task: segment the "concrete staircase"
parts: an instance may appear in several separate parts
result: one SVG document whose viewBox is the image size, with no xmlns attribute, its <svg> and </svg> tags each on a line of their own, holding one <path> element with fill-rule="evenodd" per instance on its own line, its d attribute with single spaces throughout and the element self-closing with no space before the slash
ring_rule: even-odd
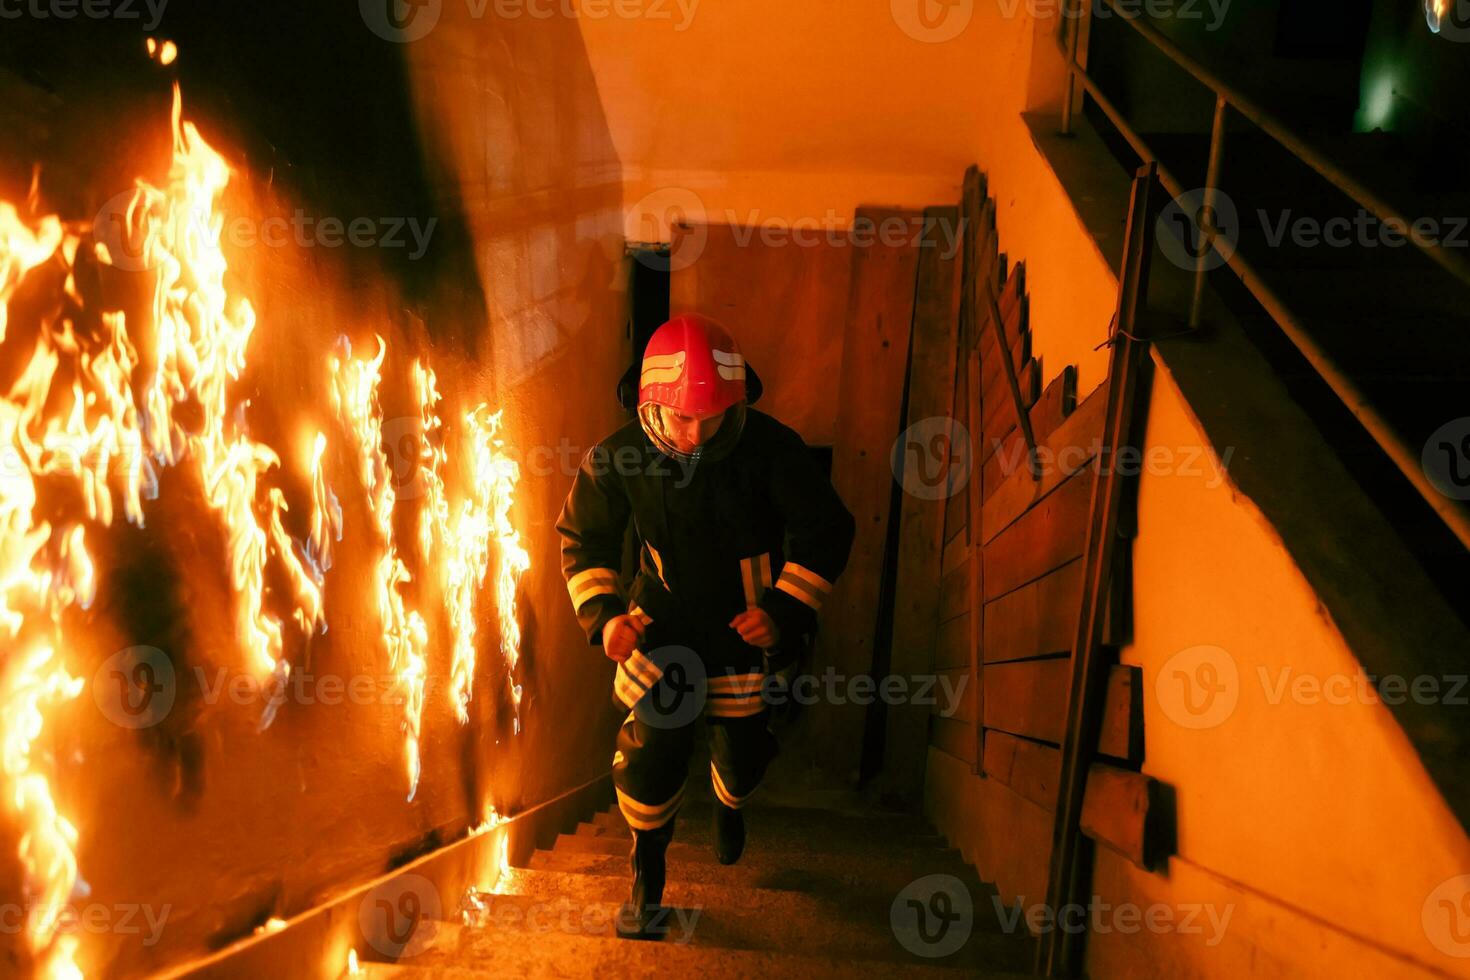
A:
<svg viewBox="0 0 1470 980">
<path fill-rule="evenodd" d="M 456 922 L 423 923 L 426 939 L 413 954 L 393 964 L 362 964 L 368 977 L 434 978 L 495 976 L 886 977 L 1016 976 L 1028 969 L 1033 948 L 1024 924 L 1006 909 L 1006 931 L 992 890 L 920 818 L 855 806 L 850 794 L 806 794 L 800 801 L 757 801 L 747 812 L 748 844 L 739 864 L 726 867 L 714 860 L 711 805 L 707 794 L 685 802 L 670 851 L 665 903 L 673 908 L 668 938 L 659 943 L 619 940 L 612 931 L 616 910 L 628 895 L 631 833 L 614 805 L 558 838 L 550 850 L 536 850 L 525 868 L 512 868 Z M 965 902 L 935 901 L 927 876 L 947 876 L 949 896 L 966 893 L 974 915 L 952 921 L 953 935 L 933 917 L 924 924 L 933 943 L 919 937 L 915 909 L 926 906 L 945 916 Z M 957 944 L 959 948 L 943 956 L 926 955 Z"/>
</svg>

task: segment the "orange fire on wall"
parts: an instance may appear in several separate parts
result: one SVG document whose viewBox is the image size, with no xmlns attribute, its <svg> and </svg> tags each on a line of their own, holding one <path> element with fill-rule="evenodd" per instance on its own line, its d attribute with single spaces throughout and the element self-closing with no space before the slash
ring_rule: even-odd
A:
<svg viewBox="0 0 1470 980">
<path fill-rule="evenodd" d="M 28 903 L 41 911 L 28 918 L 26 940 L 40 973 L 77 977 L 78 939 L 61 928 L 60 912 L 87 889 L 76 857 L 80 830 L 58 808 L 51 786 L 57 774 L 44 749 L 47 726 L 65 723 L 61 707 L 85 688 L 67 669 L 68 613 L 92 604 L 98 580 L 87 541 L 121 517 L 142 528 L 161 481 L 177 470 L 196 483 L 222 542 L 234 599 L 234 638 L 245 663 L 270 694 L 259 724 L 267 728 L 285 703 L 294 657 L 331 624 L 324 591 L 345 517 L 325 464 L 334 441 L 344 448 L 366 501 L 375 556 L 373 593 L 388 665 L 400 690 L 408 799 L 412 800 L 420 778 L 419 740 L 427 690 L 429 629 L 410 584 L 416 575 L 442 582 L 454 645 L 447 706 L 465 724 L 474 676 L 479 594 L 495 552 L 499 634 L 518 712 L 516 583 L 530 562 L 509 515 L 519 474 L 500 433 L 502 418 L 485 404 L 450 414 L 456 425 L 443 424 L 436 375 L 423 357 L 412 362 L 426 492 L 418 496 L 417 541 L 403 548 L 395 535 L 396 497 L 385 447 L 380 389 L 388 347 L 378 336 L 370 357 L 355 356 L 348 337 L 322 356 L 321 368 L 335 416 L 336 429 L 309 429 L 304 452 L 284 453 L 250 435 L 250 404 L 233 390 L 250 360 L 255 307 L 227 287 L 220 201 L 232 170 L 183 115 L 178 85 L 174 86 L 172 167 L 162 186 L 139 179 L 126 207 L 126 230 L 152 280 L 152 301 L 142 323 L 129 323 L 121 310 L 96 311 L 78 328 L 86 304 L 75 277 L 81 268 L 114 265 L 119 257 L 89 224 L 64 222 L 55 216 L 27 217 L 12 203 L 0 201 L 0 357 L 25 363 L 0 405 L 0 636 L 7 648 L 0 666 L 0 796 L 22 829 L 19 847 Z M 13 300 L 50 289 L 29 351 L 7 333 Z M 280 471 L 294 459 L 301 467 L 310 533 L 302 541 L 288 531 L 289 506 Z M 149 41 L 149 53 L 163 65 L 173 61 L 177 49 Z"/>
</svg>

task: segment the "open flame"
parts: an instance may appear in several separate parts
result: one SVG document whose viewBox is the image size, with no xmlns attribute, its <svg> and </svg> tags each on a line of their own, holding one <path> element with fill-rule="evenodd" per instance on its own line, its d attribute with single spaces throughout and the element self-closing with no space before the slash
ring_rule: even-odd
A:
<svg viewBox="0 0 1470 980">
<path fill-rule="evenodd" d="M 503 412 L 490 413 L 488 407 L 482 404 L 467 419 L 476 435 L 475 468 L 475 485 L 487 487 L 491 524 L 500 558 L 496 587 L 502 652 L 506 659 L 518 733 L 521 686 L 515 680 L 519 662 L 521 633 L 516 612 L 516 591 L 520 578 L 530 566 L 529 554 L 520 543 L 519 533 L 510 519 L 510 510 L 514 502 L 514 490 L 519 478 L 519 466 L 506 454 L 504 441 L 499 435 Z"/>
<path fill-rule="evenodd" d="M 387 344 L 378 336 L 376 356 L 369 358 L 352 358 L 350 339 L 342 337 L 330 363 L 333 405 L 358 454 L 359 475 L 366 492 L 378 540 L 379 554 L 374 583 L 375 604 L 381 620 L 391 668 L 396 672 L 404 697 L 405 760 L 409 779 L 409 801 L 415 796 L 420 774 L 419 744 L 426 672 L 427 627 L 420 613 L 407 607 L 402 590 L 412 579 L 394 541 L 393 520 L 396 496 L 382 434 L 383 416 L 378 391 Z"/>
<path fill-rule="evenodd" d="M 195 480 L 226 544 L 227 576 L 235 594 L 235 637 L 250 668 L 273 684 L 260 727 L 268 726 L 282 703 L 291 670 L 286 637 L 299 633 L 301 642 L 328 628 L 324 581 L 343 531 L 343 510 L 324 473 L 328 435 L 313 431 L 304 461 L 311 488 L 308 538 L 297 541 L 286 528 L 286 493 L 269 481 L 283 463 L 275 450 L 249 434 L 249 402 L 231 391 L 245 371 L 256 320 L 251 303 L 226 289 L 220 199 L 231 175 L 228 164 L 182 116 L 181 90 L 173 86 L 173 164 L 163 187 L 139 179 L 124 211 L 125 239 L 153 279 L 152 303 L 135 343 L 122 311 L 96 311 L 96 326 L 80 334 L 73 319 L 87 306 L 72 274 L 80 261 L 112 264 L 122 258 L 87 225 L 64 223 L 54 215 L 24 220 L 14 205 L 0 200 L 0 347 L 10 342 L 10 308 L 19 288 L 41 273 L 60 279 L 57 301 L 41 323 L 16 380 L 0 397 L 0 725 L 1 799 L 12 808 L 22 831 L 19 846 L 28 900 L 42 911 L 27 920 L 27 942 L 39 969 L 56 977 L 78 977 L 76 937 L 61 929 L 65 902 L 86 890 L 77 861 L 78 830 L 55 803 L 44 736 L 59 706 L 79 696 L 84 682 L 65 669 L 63 628 L 68 610 L 91 606 L 98 580 L 86 536 L 121 516 L 141 528 L 163 472 L 175 469 Z M 434 370 L 416 360 L 412 376 L 422 416 L 425 492 L 417 523 L 421 563 L 445 583 L 453 636 L 452 703 L 464 723 L 475 671 L 475 603 L 487 571 L 492 541 L 501 558 L 496 584 L 502 649 L 513 675 L 519 660 L 520 631 L 515 619 L 515 584 L 530 562 L 509 516 L 518 475 L 499 434 L 501 416 L 483 405 L 463 416 L 462 447 L 469 462 L 463 497 L 451 502 L 446 489 L 447 443 Z M 353 358 L 346 340 L 331 361 L 332 401 L 367 498 L 377 550 L 373 590 L 392 666 L 405 693 L 403 726 L 410 801 L 419 783 L 419 741 L 427 667 L 427 626 L 403 595 L 411 576 L 394 538 L 395 495 L 384 449 L 379 384 L 387 346 L 380 337 L 373 358 Z M 285 584 L 290 623 L 275 611 L 267 573 Z M 164 65 L 177 55 L 173 43 L 148 40 L 149 54 Z M 44 517 L 74 510 L 76 520 Z M 511 680 L 517 712 L 521 689 Z"/>
<path fill-rule="evenodd" d="M 437 540 L 441 553 L 444 590 L 453 639 L 450 696 L 459 722 L 467 723 L 475 673 L 478 625 L 476 602 L 488 571 L 492 547 L 501 555 L 496 584 L 502 650 L 509 671 L 517 732 L 521 689 L 514 679 L 519 660 L 521 634 L 515 614 L 515 596 L 520 577 L 529 567 L 529 554 L 520 546 L 519 535 L 509 517 L 520 469 L 507 455 L 499 431 L 503 415 L 482 404 L 464 416 L 460 448 L 467 465 L 468 495 L 452 510 L 445 498 L 443 472 L 446 462 L 444 427 L 437 411 L 440 399 L 435 372 L 416 361 L 412 369 L 423 437 L 418 463 L 424 498 L 420 530 L 422 552 L 429 559 Z"/>
</svg>

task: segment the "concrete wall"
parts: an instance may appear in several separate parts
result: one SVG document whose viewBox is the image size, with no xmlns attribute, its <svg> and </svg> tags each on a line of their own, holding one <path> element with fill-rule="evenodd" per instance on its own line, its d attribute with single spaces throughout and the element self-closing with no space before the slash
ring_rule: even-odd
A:
<svg viewBox="0 0 1470 980">
<path fill-rule="evenodd" d="M 160 31 L 179 39 L 186 114 L 238 169 L 227 204 L 232 215 L 433 218 L 439 223 L 426 254 L 295 243 L 230 247 L 231 290 L 252 300 L 259 318 L 241 388 L 253 437 L 279 449 L 290 532 L 303 536 L 309 511 L 304 452 L 314 428 L 329 434 L 328 478 L 342 501 L 346 528 L 325 586 L 328 632 L 307 642 L 288 626 L 285 655 L 298 675 L 343 682 L 289 698 L 268 730 L 256 732 L 263 699 L 218 688 L 250 672 L 233 634 L 233 602 L 221 536 L 186 468 L 166 473 L 144 530 L 121 526 L 90 535 L 100 578 L 97 604 L 65 621 L 67 668 L 88 683 L 79 699 L 49 712 L 37 755 L 52 777 L 58 806 L 77 828 L 79 869 L 91 892 L 73 901 L 104 914 L 78 930 L 80 963 L 91 976 L 148 973 L 246 935 L 270 916 L 286 917 L 461 835 L 492 807 L 516 813 L 606 771 L 612 751 L 611 669 L 575 627 L 561 575 L 554 522 L 580 453 L 618 421 L 612 387 L 627 358 L 620 171 L 575 22 L 470 18 L 453 3 L 428 37 L 403 46 L 373 35 L 352 4 L 330 13 L 287 4 L 234 11 L 182 4 Z M 504 408 L 507 446 L 524 464 L 512 517 L 532 560 L 518 597 L 522 637 L 520 732 L 516 732 L 491 583 L 481 594 L 479 662 L 469 724 L 457 723 L 449 698 L 450 647 L 442 593 L 414 547 L 420 483 L 412 461 L 417 426 L 407 369 L 417 355 L 438 369 L 447 420 L 483 401 Z M 8 106 L 34 106 L 34 141 L 3 147 L 6 197 L 34 160 L 43 162 L 43 207 L 82 221 L 139 173 L 160 184 L 167 175 L 169 74 L 146 62 L 136 28 L 55 23 L 25 44 L 7 28 L 6 64 L 21 76 L 55 83 L 49 93 L 7 74 Z M 381 397 L 397 504 L 396 537 L 414 579 L 406 595 L 429 623 L 419 791 L 409 803 L 401 716 L 371 586 L 378 556 L 365 497 L 327 396 L 327 358 L 342 333 L 363 353 L 380 334 L 388 346 Z M 145 728 L 120 727 L 108 664 L 114 652 L 142 643 L 165 651 L 174 705 Z M 19 830 L 8 806 L 0 830 L 1 972 L 27 970 L 12 911 L 28 900 L 16 862 Z M 129 323 L 145 324 L 146 282 L 122 275 L 103 284 L 132 303 Z M 0 364 L 8 388 L 25 325 L 14 318 Z M 366 699 L 344 694 L 355 678 L 371 685 Z M 335 976 L 342 961 L 296 967 Z M 455 458 L 450 493 L 467 489 Z"/>
</svg>

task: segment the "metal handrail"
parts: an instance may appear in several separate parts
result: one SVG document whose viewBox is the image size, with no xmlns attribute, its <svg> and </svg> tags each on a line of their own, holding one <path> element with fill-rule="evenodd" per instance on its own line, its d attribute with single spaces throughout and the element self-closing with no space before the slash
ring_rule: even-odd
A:
<svg viewBox="0 0 1470 980">
<path fill-rule="evenodd" d="M 1145 39 L 1241 115 L 1272 138 L 1356 203 L 1375 214 L 1383 223 L 1398 222 L 1411 229 L 1413 224 L 1386 201 L 1331 161 L 1273 115 L 1203 66 L 1162 33 L 1135 14 L 1123 11 L 1120 0 L 1097 0 L 1107 6 Z M 1428 257 L 1465 284 L 1470 285 L 1470 263 L 1438 242 L 1432 242 L 1411 233 L 1407 238 Z M 1071 121 L 1064 119 L 1064 129 Z M 1076 67 L 1075 56 L 1070 63 Z M 1081 23 L 1075 31 L 1080 34 Z"/>
<path fill-rule="evenodd" d="M 1420 464 L 1420 457 L 1373 406 L 1363 391 L 1310 335 L 1305 326 L 1238 250 L 1225 257 L 1224 262 L 1426 502 L 1466 548 L 1470 548 L 1470 514 L 1435 488 Z M 1212 132 L 1205 204 L 1211 206 L 1219 174 L 1226 108 L 1231 106 L 1364 208 L 1373 212 L 1383 221 L 1407 222 L 1377 197 L 1289 131 L 1281 123 L 1197 63 L 1155 29 L 1122 12 L 1118 0 L 1100 0 L 1129 22 L 1139 33 L 1216 94 L 1216 111 Z M 1159 182 L 1176 199 L 1185 195 L 1182 186 L 1078 61 L 1079 39 L 1091 14 L 1090 0 L 1086 0 L 1085 17 L 1075 20 L 1068 46 L 1068 70 L 1145 164 L 1156 163 Z M 1470 284 L 1470 265 L 1435 243 L 1427 243 L 1414 236 L 1414 244 L 1464 283 Z M 1197 326 L 1206 267 L 1203 260 L 1197 268 L 1190 324 Z M 1062 132 L 1070 133 L 1074 111 L 1073 84 L 1066 85 Z"/>
</svg>

